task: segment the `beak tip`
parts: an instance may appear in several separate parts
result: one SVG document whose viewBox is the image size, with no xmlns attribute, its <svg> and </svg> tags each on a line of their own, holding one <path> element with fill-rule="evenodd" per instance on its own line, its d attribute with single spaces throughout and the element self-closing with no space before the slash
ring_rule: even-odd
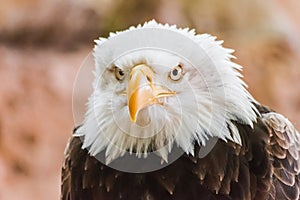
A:
<svg viewBox="0 0 300 200">
<path fill-rule="evenodd" d="M 136 117 L 130 115 L 130 119 L 132 123 L 135 123 L 136 121 Z"/>
<path fill-rule="evenodd" d="M 136 121 L 137 116 L 136 118 L 136 112 L 132 112 L 131 108 L 129 111 L 129 117 L 132 123 L 135 123 Z"/>
</svg>

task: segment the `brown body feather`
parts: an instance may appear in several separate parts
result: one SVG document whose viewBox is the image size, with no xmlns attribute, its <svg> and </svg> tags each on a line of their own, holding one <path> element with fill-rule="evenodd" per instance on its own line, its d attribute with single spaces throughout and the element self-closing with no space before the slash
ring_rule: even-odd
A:
<svg viewBox="0 0 300 200">
<path fill-rule="evenodd" d="M 257 106 L 262 115 L 254 125 L 253 129 L 249 126 L 236 123 L 242 139 L 242 146 L 231 142 L 226 142 L 219 140 L 213 150 L 204 158 L 200 158 L 184 155 L 168 166 L 157 171 L 140 174 L 125 173 L 109 168 L 88 154 L 87 150 L 81 148 L 82 142 L 80 138 L 76 137 L 71 138 L 65 157 L 62 172 L 62 200 L 113 200 L 117 199 L 132 200 L 194 200 L 198 199 L 205 200 L 249 200 L 253 199 L 262 200 L 274 199 L 279 200 L 299 200 L 300 176 L 300 136 L 290 122 L 283 117 L 262 106 Z M 200 149 L 196 146 L 195 153 Z"/>
</svg>

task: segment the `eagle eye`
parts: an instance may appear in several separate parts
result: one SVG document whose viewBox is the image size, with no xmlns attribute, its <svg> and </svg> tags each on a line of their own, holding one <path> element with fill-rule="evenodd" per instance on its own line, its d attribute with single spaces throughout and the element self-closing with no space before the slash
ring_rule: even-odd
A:
<svg viewBox="0 0 300 200">
<path fill-rule="evenodd" d="M 121 69 L 117 67 L 115 67 L 115 76 L 117 80 L 122 81 L 124 79 L 125 75 L 124 71 Z"/>
<path fill-rule="evenodd" d="M 181 79 L 183 70 L 182 66 L 180 64 L 178 65 L 170 71 L 169 78 L 174 81 L 177 81 Z"/>
</svg>

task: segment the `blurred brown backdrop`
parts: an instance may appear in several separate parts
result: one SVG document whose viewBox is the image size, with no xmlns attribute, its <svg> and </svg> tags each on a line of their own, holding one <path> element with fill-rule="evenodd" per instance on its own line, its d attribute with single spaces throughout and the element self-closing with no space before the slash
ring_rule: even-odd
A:
<svg viewBox="0 0 300 200">
<path fill-rule="evenodd" d="M 0 199 L 41 199 L 50 200 L 59 198 L 60 178 L 60 169 L 63 156 L 63 151 L 74 125 L 72 117 L 72 88 L 76 73 L 82 62 L 93 46 L 93 40 L 99 36 L 107 36 L 108 32 L 123 29 L 154 18 L 160 22 L 195 28 L 198 33 L 208 32 L 225 41 L 224 46 L 236 49 L 235 55 L 239 58 L 235 61 L 244 66 L 244 76 L 251 92 L 257 100 L 284 114 L 300 129 L 300 15 L 298 11 L 300 7 L 300 1 L 269 0 L 265 1 L 215 0 L 154 0 L 150 1 L 124 0 L 111 1 L 107 0 L 68 0 L 64 1 L 54 0 L 13 0 L 9 1 L 1 0 L 0 5 L 0 121 Z"/>
</svg>

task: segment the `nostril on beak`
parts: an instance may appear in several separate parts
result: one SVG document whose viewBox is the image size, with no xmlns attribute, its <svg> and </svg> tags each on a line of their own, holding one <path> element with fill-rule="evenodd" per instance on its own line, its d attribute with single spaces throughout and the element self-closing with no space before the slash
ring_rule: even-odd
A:
<svg viewBox="0 0 300 200">
<path fill-rule="evenodd" d="M 147 75 L 146 78 L 148 82 L 152 82 L 152 78 L 151 77 Z"/>
</svg>

